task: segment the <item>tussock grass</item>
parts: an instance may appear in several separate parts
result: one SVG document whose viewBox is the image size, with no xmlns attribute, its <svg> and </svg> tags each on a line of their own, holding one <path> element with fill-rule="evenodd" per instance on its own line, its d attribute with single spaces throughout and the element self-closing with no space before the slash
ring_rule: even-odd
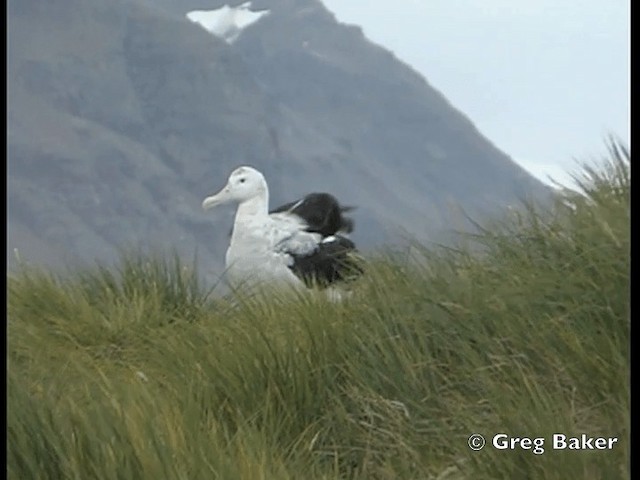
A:
<svg viewBox="0 0 640 480">
<path fill-rule="evenodd" d="M 8 476 L 17 479 L 324 479 L 629 478 L 629 152 L 612 141 L 609 162 L 599 170 L 585 167 L 580 193 L 564 192 L 554 208 L 540 213 L 533 206 L 485 229 L 471 240 L 483 244 L 482 254 L 462 249 L 429 250 L 418 245 L 403 259 L 390 255 L 371 259 L 351 298 L 338 304 L 314 295 L 296 297 L 267 294 L 237 299 L 214 298 L 198 281 L 197 272 L 182 265 L 178 258 L 128 257 L 116 272 L 98 267 L 60 277 L 28 267 L 8 279 Z M 619 437 L 612 451 L 552 450 L 551 434 Z M 497 450 L 489 444 L 494 434 L 545 438 L 544 453 L 536 456 L 531 450 Z M 472 452 L 466 444 L 471 433 L 482 433 L 489 443 L 482 451 Z"/>
</svg>

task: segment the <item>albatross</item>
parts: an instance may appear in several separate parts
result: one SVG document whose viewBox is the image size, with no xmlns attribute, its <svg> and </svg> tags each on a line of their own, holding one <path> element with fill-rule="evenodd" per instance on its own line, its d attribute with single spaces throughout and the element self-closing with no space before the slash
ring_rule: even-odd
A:
<svg viewBox="0 0 640 480">
<path fill-rule="evenodd" d="M 355 244 L 346 236 L 353 230 L 353 221 L 342 214 L 353 208 L 343 206 L 329 193 L 311 193 L 302 198 L 269 211 L 269 191 L 264 175 L 251 166 L 241 166 L 232 172 L 225 187 L 217 193 L 204 199 L 202 206 L 205 210 L 224 204 L 233 203 L 238 204 L 229 246 L 225 256 L 227 274 L 232 284 L 239 285 L 265 283 L 269 285 L 286 284 L 296 287 L 329 287 L 337 282 L 346 281 L 362 273 L 356 254 Z"/>
</svg>

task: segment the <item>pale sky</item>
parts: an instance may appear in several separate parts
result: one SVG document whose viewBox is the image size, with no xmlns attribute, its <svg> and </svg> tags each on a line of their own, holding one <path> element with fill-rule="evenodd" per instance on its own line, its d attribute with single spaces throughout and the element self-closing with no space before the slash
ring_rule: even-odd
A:
<svg viewBox="0 0 640 480">
<path fill-rule="evenodd" d="M 466 115 L 490 141 L 543 181 L 548 174 L 563 183 L 570 181 L 564 172 L 576 170 L 576 161 L 592 161 L 605 154 L 605 136 L 614 134 L 630 145 L 629 106 L 630 102 L 629 49 L 630 0 L 322 0 L 341 22 L 360 25 L 370 40 L 394 52 L 396 56 L 417 70 L 458 109 Z"/>
</svg>

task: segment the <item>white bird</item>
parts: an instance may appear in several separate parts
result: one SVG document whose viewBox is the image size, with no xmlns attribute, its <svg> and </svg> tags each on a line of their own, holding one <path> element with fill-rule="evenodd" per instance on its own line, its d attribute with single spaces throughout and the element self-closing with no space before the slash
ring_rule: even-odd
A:
<svg viewBox="0 0 640 480">
<path fill-rule="evenodd" d="M 250 166 L 241 166 L 232 172 L 225 187 L 220 192 L 206 198 L 202 205 L 205 210 L 229 202 L 238 203 L 230 244 L 226 253 L 226 270 L 232 284 L 239 285 L 266 283 L 270 285 L 285 284 L 301 287 L 310 287 L 314 285 L 325 287 L 342 280 L 347 280 L 363 272 L 354 256 L 355 244 L 345 235 L 353 229 L 353 221 L 341 214 L 351 209 L 340 205 L 332 195 L 325 193 L 312 193 L 297 201 L 286 204 L 268 212 L 269 193 L 266 180 L 260 172 Z"/>
</svg>

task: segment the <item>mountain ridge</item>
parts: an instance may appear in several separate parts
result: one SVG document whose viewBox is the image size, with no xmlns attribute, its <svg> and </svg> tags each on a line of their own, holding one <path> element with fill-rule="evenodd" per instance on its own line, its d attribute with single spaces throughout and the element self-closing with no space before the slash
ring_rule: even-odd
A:
<svg viewBox="0 0 640 480">
<path fill-rule="evenodd" d="M 74 0 L 54 4 L 33 0 L 8 1 L 8 263 L 15 266 L 15 248 L 24 259 L 51 264 L 114 260 L 122 246 L 174 248 L 188 257 L 196 253 L 212 279 L 221 269 L 232 209 L 205 214 L 200 209 L 201 199 L 220 188 L 233 168 L 247 163 L 263 171 L 270 185 L 272 207 L 314 191 L 327 191 L 349 205 L 356 205 L 354 240 L 365 249 L 402 240 L 397 228 L 421 240 L 434 240 L 456 224 L 450 218 L 449 204 L 459 204 L 473 216 L 496 212 L 522 197 L 545 198 L 550 191 L 480 134 L 469 118 L 455 108 L 417 72 L 386 49 L 368 41 L 359 27 L 341 24 L 318 0 L 265 0 L 252 2 L 252 8 L 272 10 L 229 44 L 185 18 L 191 9 L 218 8 L 228 2 L 183 2 L 118 0 L 108 3 Z"/>
</svg>

